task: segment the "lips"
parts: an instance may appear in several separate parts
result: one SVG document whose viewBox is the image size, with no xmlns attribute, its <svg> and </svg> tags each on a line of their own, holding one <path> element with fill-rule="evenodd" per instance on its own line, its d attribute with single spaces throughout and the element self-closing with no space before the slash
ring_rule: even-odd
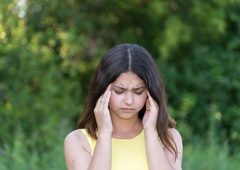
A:
<svg viewBox="0 0 240 170">
<path fill-rule="evenodd" d="M 122 111 L 126 113 L 129 113 L 133 111 L 135 109 L 131 108 L 121 108 Z"/>
</svg>

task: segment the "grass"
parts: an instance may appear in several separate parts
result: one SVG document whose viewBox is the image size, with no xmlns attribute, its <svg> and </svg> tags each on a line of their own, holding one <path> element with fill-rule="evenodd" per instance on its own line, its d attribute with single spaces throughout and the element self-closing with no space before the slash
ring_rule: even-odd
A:
<svg viewBox="0 0 240 170">
<path fill-rule="evenodd" d="M 235 170 L 239 168 L 240 166 L 240 157 L 236 155 L 234 156 L 230 156 L 229 152 L 229 148 L 228 144 L 220 145 L 215 142 L 208 144 L 203 143 L 205 142 L 199 141 L 184 147 L 183 168 L 183 170 L 231 170 Z"/>
</svg>

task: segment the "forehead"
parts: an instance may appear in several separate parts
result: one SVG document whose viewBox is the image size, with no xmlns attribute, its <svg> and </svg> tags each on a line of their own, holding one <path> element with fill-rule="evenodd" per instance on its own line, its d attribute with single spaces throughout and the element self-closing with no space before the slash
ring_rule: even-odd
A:
<svg viewBox="0 0 240 170">
<path fill-rule="evenodd" d="M 145 85 L 144 81 L 138 77 L 135 73 L 131 72 L 125 72 L 127 73 L 122 73 L 113 83 L 114 85 L 123 87 L 128 88 L 132 88 L 136 87 L 143 86 Z"/>
</svg>

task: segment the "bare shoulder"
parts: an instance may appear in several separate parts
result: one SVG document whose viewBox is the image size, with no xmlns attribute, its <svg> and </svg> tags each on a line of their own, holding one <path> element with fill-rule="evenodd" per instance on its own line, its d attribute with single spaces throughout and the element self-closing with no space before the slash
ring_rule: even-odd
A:
<svg viewBox="0 0 240 170">
<path fill-rule="evenodd" d="M 180 160 L 182 159 L 183 149 L 183 145 L 182 138 L 180 134 L 177 130 L 178 129 L 173 128 L 169 128 L 168 130 L 171 134 L 172 135 L 177 146 L 178 154 L 177 158 Z"/>
<path fill-rule="evenodd" d="M 75 130 L 69 133 L 65 138 L 64 143 L 64 147 L 70 146 L 74 146 L 75 149 L 80 147 L 84 149 L 88 152 L 91 153 L 90 147 L 89 145 L 86 137 L 80 129 L 76 129 L 78 130 Z"/>
<path fill-rule="evenodd" d="M 176 141 L 180 140 L 181 142 L 182 140 L 182 138 L 180 134 L 177 130 L 178 129 L 173 128 L 169 128 L 168 130 Z"/>
<path fill-rule="evenodd" d="M 173 137 L 178 148 L 178 151 L 181 152 L 183 147 L 182 144 L 183 146 L 182 142 L 182 138 L 180 134 L 177 130 L 178 129 L 173 128 L 169 128 L 168 130 Z"/>
<path fill-rule="evenodd" d="M 69 133 L 66 137 L 64 141 L 65 142 L 77 142 L 81 143 L 82 139 L 83 141 L 85 137 L 86 138 L 84 134 L 82 133 L 80 129 L 76 129 L 78 130 L 75 130 Z"/>
<path fill-rule="evenodd" d="M 68 168 L 69 169 L 73 169 L 74 166 L 75 168 L 81 163 L 85 161 L 86 162 L 88 162 L 91 156 L 91 152 L 90 147 L 87 140 L 86 136 L 82 133 L 80 129 L 70 132 L 65 138 L 64 143 L 64 153 L 66 164 Z"/>
</svg>

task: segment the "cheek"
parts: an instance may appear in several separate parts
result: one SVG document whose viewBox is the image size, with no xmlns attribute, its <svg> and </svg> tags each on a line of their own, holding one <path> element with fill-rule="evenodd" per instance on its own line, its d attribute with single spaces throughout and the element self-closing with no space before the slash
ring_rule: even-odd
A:
<svg viewBox="0 0 240 170">
<path fill-rule="evenodd" d="M 142 108 L 145 104 L 146 103 L 147 95 L 148 94 L 144 94 L 144 95 L 137 97 L 136 104 L 140 107 Z"/>
<path fill-rule="evenodd" d="M 147 96 L 144 96 L 139 103 L 142 103 L 143 106 L 146 102 Z"/>
<path fill-rule="evenodd" d="M 119 100 L 120 100 L 118 96 L 115 94 L 113 93 L 115 92 L 112 92 L 110 98 L 109 103 L 109 107 L 112 108 L 113 108 L 119 105 Z"/>
</svg>

